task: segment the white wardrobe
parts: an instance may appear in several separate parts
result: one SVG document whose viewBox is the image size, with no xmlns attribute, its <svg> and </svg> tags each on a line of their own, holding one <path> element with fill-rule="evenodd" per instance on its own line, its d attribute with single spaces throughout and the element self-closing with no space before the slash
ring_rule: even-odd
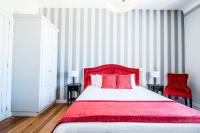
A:
<svg viewBox="0 0 200 133">
<path fill-rule="evenodd" d="M 13 19 L 11 15 L 5 12 L 0 10 L 0 121 L 10 116 L 11 116 L 11 88 L 12 62 L 12 53 L 13 29 Z"/>
<path fill-rule="evenodd" d="M 14 14 L 15 21 L 14 26 L 13 58 L 13 68 L 12 91 L 12 99 L 11 110 L 13 115 L 18 116 L 35 116 L 37 115 L 48 107 L 55 102 L 56 98 L 57 78 L 57 59 L 58 29 L 48 20 L 44 17 L 40 15 L 28 15 Z"/>
</svg>

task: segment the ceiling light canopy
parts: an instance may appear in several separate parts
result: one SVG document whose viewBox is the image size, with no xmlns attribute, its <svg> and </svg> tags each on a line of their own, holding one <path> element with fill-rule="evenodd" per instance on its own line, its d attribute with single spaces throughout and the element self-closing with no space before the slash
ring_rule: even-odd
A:
<svg viewBox="0 0 200 133">
<path fill-rule="evenodd" d="M 130 11 L 130 10 L 134 9 L 134 8 L 136 5 L 138 0 L 108 0 L 107 5 L 107 6 L 110 11 L 118 13 Z"/>
</svg>

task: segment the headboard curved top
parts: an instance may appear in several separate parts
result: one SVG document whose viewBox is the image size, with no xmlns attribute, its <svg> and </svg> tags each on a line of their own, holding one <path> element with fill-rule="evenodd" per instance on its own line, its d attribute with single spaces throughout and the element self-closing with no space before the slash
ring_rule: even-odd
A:
<svg viewBox="0 0 200 133">
<path fill-rule="evenodd" d="M 107 65 L 103 65 L 91 68 L 84 68 L 84 90 L 87 86 L 91 85 L 91 75 L 100 74 L 100 75 L 105 74 L 114 74 L 121 75 L 119 74 L 123 75 L 130 74 L 135 74 L 136 85 L 139 85 L 139 69 L 134 68 L 130 68 L 123 66 L 115 64 L 105 64 Z"/>
</svg>

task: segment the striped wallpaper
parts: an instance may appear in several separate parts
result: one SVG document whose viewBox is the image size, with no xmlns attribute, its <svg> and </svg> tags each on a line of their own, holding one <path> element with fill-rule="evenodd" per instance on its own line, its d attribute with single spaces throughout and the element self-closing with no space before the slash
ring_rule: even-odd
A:
<svg viewBox="0 0 200 133">
<path fill-rule="evenodd" d="M 60 29 L 59 35 L 58 56 L 58 91 L 57 98 L 61 100 L 66 99 L 66 91 L 64 91 L 64 85 L 71 82 L 72 78 L 68 77 L 68 72 L 72 70 L 80 70 L 80 77 L 77 82 L 83 82 L 82 76 L 83 68 L 86 67 L 92 67 L 109 63 L 114 63 L 124 65 L 130 67 L 141 68 L 141 85 L 144 86 L 152 81 L 149 76 L 149 72 L 156 70 L 161 71 L 161 77 L 158 82 L 166 85 L 166 74 L 169 72 L 173 72 L 180 73 L 184 72 L 184 38 L 183 15 L 182 11 L 156 10 L 133 10 L 125 13 L 117 14 L 111 12 L 105 9 L 91 9 L 45 8 L 41 8 L 39 12 L 45 16 Z"/>
</svg>

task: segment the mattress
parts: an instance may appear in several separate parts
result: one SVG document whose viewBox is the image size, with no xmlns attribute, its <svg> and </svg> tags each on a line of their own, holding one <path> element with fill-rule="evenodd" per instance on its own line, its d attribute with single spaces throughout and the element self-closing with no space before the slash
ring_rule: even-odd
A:
<svg viewBox="0 0 200 133">
<path fill-rule="evenodd" d="M 157 133 L 161 133 L 159 132 L 166 133 L 199 133 L 200 131 L 200 124 L 190 123 L 152 123 L 130 122 L 74 122 L 64 123 L 58 125 L 54 131 L 54 133 L 79 133 L 77 132 L 86 133 L 139 133 L 152 133 L 150 132 Z M 86 100 L 109 100 L 114 101 L 112 100 L 125 101 L 143 101 L 141 100 L 148 101 L 146 100 L 155 101 L 171 101 L 171 100 L 165 97 L 150 91 L 142 87 L 138 86 L 136 88 L 132 89 L 103 89 L 91 86 L 88 86 L 85 91 L 81 94 L 77 100 L 77 101 Z"/>
</svg>

